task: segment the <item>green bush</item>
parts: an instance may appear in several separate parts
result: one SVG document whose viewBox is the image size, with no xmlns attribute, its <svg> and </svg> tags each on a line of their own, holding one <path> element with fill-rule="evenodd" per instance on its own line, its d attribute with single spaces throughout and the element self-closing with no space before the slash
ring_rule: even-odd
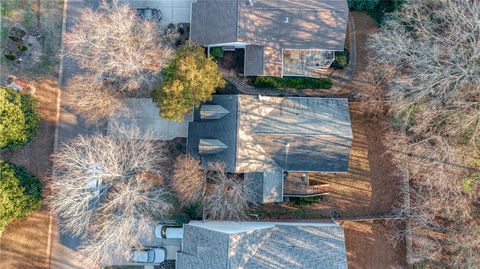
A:
<svg viewBox="0 0 480 269">
<path fill-rule="evenodd" d="M 222 48 L 220 47 L 213 47 L 212 49 L 211 47 L 210 54 L 214 59 L 219 60 L 224 58 L 224 52 Z"/>
<path fill-rule="evenodd" d="M 175 223 L 178 225 L 180 225 L 188 223 L 191 219 L 189 215 L 185 213 L 181 213 L 177 215 L 175 219 Z"/>
<path fill-rule="evenodd" d="M 8 54 L 3 55 L 5 56 L 5 58 L 12 61 L 16 59 L 16 57 L 14 55 Z"/>
<path fill-rule="evenodd" d="M 323 199 L 321 196 L 317 196 L 315 197 L 290 197 L 289 200 L 289 205 L 301 207 L 313 204 L 321 203 Z"/>
<path fill-rule="evenodd" d="M 15 42 L 19 42 L 21 39 L 19 37 L 15 36 L 9 36 L 8 38 L 13 41 Z"/>
<path fill-rule="evenodd" d="M 36 177 L 28 173 L 25 168 L 15 166 L 0 159 L 0 235 L 8 224 L 15 220 L 27 217 L 29 213 L 40 208 L 42 196 L 41 192 L 42 188 L 41 183 Z"/>
<path fill-rule="evenodd" d="M 16 47 L 21 51 L 27 51 L 28 49 L 29 48 L 25 45 L 20 45 Z"/>
<path fill-rule="evenodd" d="M 283 89 L 287 88 L 302 89 L 327 89 L 331 88 L 333 84 L 330 78 L 321 78 L 299 77 L 285 77 L 281 78 L 277 77 L 257 77 L 254 83 L 255 87 L 262 88 L 274 88 Z"/>
<path fill-rule="evenodd" d="M 463 180 L 463 188 L 464 192 L 468 193 L 472 191 L 474 188 L 478 180 L 479 182 L 480 180 L 480 172 L 478 173 L 476 173 L 468 177 Z"/>
<path fill-rule="evenodd" d="M 186 223 L 187 223 L 191 220 L 201 220 L 202 218 L 202 205 L 199 203 L 192 203 L 183 208 L 181 213 L 180 213 L 175 217 L 176 223 L 176 224 L 180 225 Z"/>
<path fill-rule="evenodd" d="M 22 94 L 17 91 L 7 87 L 3 88 L 0 88 L 0 114 L 1 118 L 0 125 L 0 150 L 8 149 L 23 145 L 29 142 L 32 138 L 36 136 L 36 132 L 39 122 L 39 118 L 36 109 L 36 100 L 30 95 L 26 94 Z"/>
<path fill-rule="evenodd" d="M 364 11 L 373 9 L 376 6 L 380 3 L 380 0 L 347 0 L 348 5 L 351 10 Z M 389 0 L 385 0 L 387 1 Z"/>
<path fill-rule="evenodd" d="M 349 53 L 345 48 L 344 51 L 336 52 L 335 53 L 335 58 L 331 66 L 332 67 L 336 69 L 342 69 L 348 65 L 349 61 Z"/>
<path fill-rule="evenodd" d="M 352 10 L 361 11 L 366 11 L 376 22 L 380 24 L 383 20 L 386 13 L 392 12 L 400 8 L 404 1 L 405 0 L 347 0 L 349 8 Z"/>
</svg>

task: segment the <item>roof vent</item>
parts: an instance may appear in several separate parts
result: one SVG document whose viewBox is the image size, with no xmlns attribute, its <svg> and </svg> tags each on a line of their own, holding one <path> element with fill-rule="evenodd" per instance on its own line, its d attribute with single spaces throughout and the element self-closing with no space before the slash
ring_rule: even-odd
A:
<svg viewBox="0 0 480 269">
<path fill-rule="evenodd" d="M 286 17 L 285 21 L 283 22 L 288 23 L 289 23 L 289 17 Z"/>
<path fill-rule="evenodd" d="M 252 7 L 254 6 L 254 0 L 248 0 L 249 5 Z"/>
<path fill-rule="evenodd" d="M 225 115 L 229 114 L 229 111 L 222 106 L 220 105 L 202 105 L 200 109 L 200 118 L 203 119 L 220 119 L 224 117 Z"/>
<path fill-rule="evenodd" d="M 216 139 L 200 139 L 199 144 L 199 153 L 202 154 L 216 154 L 221 152 L 227 149 L 229 147 L 220 141 Z"/>
</svg>

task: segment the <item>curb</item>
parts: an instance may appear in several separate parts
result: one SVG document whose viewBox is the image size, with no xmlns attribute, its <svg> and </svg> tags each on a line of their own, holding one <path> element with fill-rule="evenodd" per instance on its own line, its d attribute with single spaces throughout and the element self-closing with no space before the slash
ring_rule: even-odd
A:
<svg viewBox="0 0 480 269">
<path fill-rule="evenodd" d="M 54 154 L 57 150 L 58 146 L 59 123 L 60 121 L 61 99 L 61 94 L 62 80 L 64 69 L 64 60 L 63 56 L 64 48 L 64 35 L 66 31 L 67 14 L 68 4 L 68 0 L 64 0 L 63 16 L 62 27 L 62 36 L 61 40 L 60 53 L 61 57 L 59 65 L 59 74 L 58 78 L 59 86 L 59 91 L 57 97 L 57 111 L 55 127 L 54 144 L 53 150 Z"/>
</svg>

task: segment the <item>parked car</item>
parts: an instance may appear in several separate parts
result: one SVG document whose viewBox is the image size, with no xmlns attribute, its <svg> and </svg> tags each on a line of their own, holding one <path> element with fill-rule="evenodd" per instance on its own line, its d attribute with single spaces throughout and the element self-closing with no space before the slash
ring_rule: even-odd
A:
<svg viewBox="0 0 480 269">
<path fill-rule="evenodd" d="M 161 21 L 162 17 L 162 14 L 160 10 L 158 9 L 147 8 L 149 7 L 145 8 L 138 8 L 137 11 L 137 16 L 138 16 L 142 19 L 152 21 L 157 21 L 157 22 Z"/>
<path fill-rule="evenodd" d="M 155 230 L 155 234 L 157 238 L 165 238 L 163 239 L 172 238 L 177 238 L 182 239 L 183 237 L 183 227 L 181 226 L 173 225 L 157 224 Z"/>
<path fill-rule="evenodd" d="M 132 249 L 130 261 L 134 263 L 155 264 L 159 264 L 165 261 L 166 255 L 166 251 L 164 248 L 158 247 L 154 247 L 156 248 L 136 249 Z"/>
</svg>

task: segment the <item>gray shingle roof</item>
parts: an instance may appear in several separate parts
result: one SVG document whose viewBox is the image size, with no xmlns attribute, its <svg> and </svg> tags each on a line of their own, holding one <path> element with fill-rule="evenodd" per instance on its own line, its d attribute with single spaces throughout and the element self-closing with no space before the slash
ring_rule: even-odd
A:
<svg viewBox="0 0 480 269">
<path fill-rule="evenodd" d="M 202 160 L 202 164 L 204 168 L 208 168 L 208 162 L 220 161 L 225 163 L 227 171 L 235 171 L 236 162 L 235 158 L 236 154 L 237 119 L 237 95 L 215 95 L 211 102 L 207 102 L 206 104 L 211 104 L 220 105 L 230 113 L 219 119 L 213 120 L 202 120 L 200 117 L 200 108 L 194 110 L 194 121 L 189 123 L 187 143 L 187 152 L 194 157 Z M 227 148 L 221 152 L 216 154 L 209 154 L 199 155 L 199 147 L 200 139 L 217 139 L 227 146 Z"/>
<path fill-rule="evenodd" d="M 238 9 L 238 5 L 237 1 L 221 0 L 198 0 L 197 3 L 192 3 L 191 23 L 191 27 L 190 31 L 192 40 L 198 44 L 204 46 L 221 43 L 236 42 L 237 38 Z"/>
<path fill-rule="evenodd" d="M 229 237 L 227 234 L 215 231 L 200 228 L 188 225 L 184 225 L 184 235 L 182 245 L 182 252 L 177 252 L 176 268 L 188 269 L 195 268 L 209 268 L 213 269 L 218 268 L 226 268 L 226 263 L 225 258 L 228 254 Z"/>
<path fill-rule="evenodd" d="M 258 74 L 262 74 L 264 65 L 263 66 L 264 47 L 262 46 L 252 45 L 248 45 L 245 49 L 245 61 L 244 72 L 245 76 L 254 76 Z"/>
<path fill-rule="evenodd" d="M 249 188 L 248 197 L 249 201 L 258 203 L 262 203 L 283 202 L 283 171 L 273 171 L 271 172 L 261 172 L 245 173 L 245 179 L 247 182 L 247 187 Z"/>
<path fill-rule="evenodd" d="M 208 161 L 221 161 L 226 163 L 228 171 L 237 173 L 286 171 L 319 172 L 347 172 L 352 140 L 352 133 L 347 99 L 339 98 L 283 97 L 262 97 L 246 95 L 231 96 L 227 95 L 214 96 L 213 102 L 225 107 L 231 112 L 222 119 L 216 120 L 199 121 L 198 110 L 195 111 L 195 122 L 190 123 L 187 149 L 189 153 L 196 157 L 200 157 L 198 153 L 198 143 L 201 138 L 218 139 L 229 147 L 219 154 L 201 155 L 205 168 Z"/>
<path fill-rule="evenodd" d="M 303 49 L 343 50 L 344 46 L 346 27 L 348 16 L 348 8 L 346 0 L 319 0 L 315 1 L 309 0 L 257 0 L 252 8 L 249 6 L 248 1 L 239 1 L 238 33 L 237 33 L 238 41 L 258 45 L 269 46 L 269 43 L 279 44 L 279 48 Z"/>
<path fill-rule="evenodd" d="M 343 228 L 335 225 L 328 226 L 288 225 L 277 224 L 273 227 L 244 232 L 224 233 L 211 231 L 205 228 L 189 225 L 184 225 L 185 232 L 183 244 L 185 254 L 177 253 L 177 269 L 191 268 L 204 269 L 232 269 L 236 268 L 251 269 L 276 268 L 294 269 L 307 268 L 312 269 L 347 268 L 346 251 Z"/>
<path fill-rule="evenodd" d="M 259 63 L 258 58 L 256 58 L 253 65 L 248 65 L 249 55 L 246 51 L 246 64 L 245 68 L 248 75 L 282 76 L 282 49 L 314 49 L 342 51 L 344 47 L 348 15 L 348 8 L 346 0 L 253 0 L 254 5 L 250 6 L 248 0 L 199 0 L 197 4 L 193 4 L 191 34 L 192 40 L 204 46 L 221 43 L 240 42 L 264 47 L 263 63 Z M 254 64 L 258 66 L 254 68 Z"/>
</svg>

